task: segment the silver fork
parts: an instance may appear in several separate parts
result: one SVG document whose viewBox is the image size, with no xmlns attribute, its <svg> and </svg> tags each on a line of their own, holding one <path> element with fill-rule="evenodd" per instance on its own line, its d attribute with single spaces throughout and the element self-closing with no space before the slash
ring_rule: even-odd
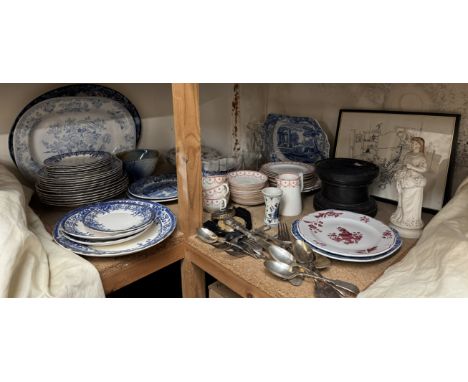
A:
<svg viewBox="0 0 468 382">
<path fill-rule="evenodd" d="M 290 237 L 289 230 L 285 222 L 281 223 L 279 223 L 278 228 L 278 239 L 284 242 L 290 242 Z M 302 276 L 298 276 L 294 278 L 289 280 L 290 283 L 295 286 L 300 286 L 304 280 Z"/>
</svg>

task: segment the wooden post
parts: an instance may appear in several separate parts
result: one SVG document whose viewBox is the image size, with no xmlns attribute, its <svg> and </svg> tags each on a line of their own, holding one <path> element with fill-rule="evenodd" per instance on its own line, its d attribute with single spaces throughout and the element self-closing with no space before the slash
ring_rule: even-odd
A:
<svg viewBox="0 0 468 382">
<path fill-rule="evenodd" d="M 202 200 L 201 183 L 202 179 L 201 168 L 201 148 L 199 102 L 199 89 L 198 84 L 173 84 L 172 88 L 176 149 L 176 158 L 178 189 L 178 220 L 179 230 L 184 234 L 186 242 L 189 236 L 195 234 L 196 230 L 202 223 Z M 205 273 L 190 261 L 187 244 L 185 244 L 185 257 L 181 264 L 182 292 L 184 297 L 205 297 Z"/>
<path fill-rule="evenodd" d="M 178 184 L 179 228 L 186 236 L 193 235 L 202 222 L 201 167 L 200 119 L 199 110 L 199 91 L 198 84 L 172 84 L 176 153 L 177 177 Z"/>
</svg>

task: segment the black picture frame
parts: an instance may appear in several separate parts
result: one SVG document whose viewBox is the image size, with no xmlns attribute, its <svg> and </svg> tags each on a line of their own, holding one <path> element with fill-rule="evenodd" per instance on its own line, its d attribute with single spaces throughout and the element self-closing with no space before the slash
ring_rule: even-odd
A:
<svg viewBox="0 0 468 382">
<path fill-rule="evenodd" d="M 340 109 L 332 157 L 348 157 L 366 160 L 379 166 L 381 172 L 370 188 L 370 192 L 376 199 L 397 204 L 396 198 L 397 194 L 392 175 L 399 161 L 409 149 L 409 139 L 413 136 L 420 136 L 426 140 L 426 155 L 429 159 L 428 183 L 425 188 L 424 193 L 423 210 L 428 212 L 437 213 L 449 199 L 451 194 L 451 183 L 456 153 L 456 142 L 461 118 L 460 114 L 446 113 L 380 110 Z"/>
</svg>

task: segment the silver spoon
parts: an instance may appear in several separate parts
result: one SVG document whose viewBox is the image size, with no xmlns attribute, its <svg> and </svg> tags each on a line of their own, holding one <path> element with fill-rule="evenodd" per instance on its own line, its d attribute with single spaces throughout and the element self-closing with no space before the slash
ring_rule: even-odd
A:
<svg viewBox="0 0 468 382">
<path fill-rule="evenodd" d="M 310 271 L 305 268 L 301 266 L 297 266 L 278 261 L 270 260 L 265 260 L 265 266 L 269 271 L 277 276 L 282 278 L 286 280 L 299 276 L 310 277 L 326 282 L 334 287 L 339 292 L 342 294 L 342 292 L 354 295 L 356 295 L 360 292 L 358 288 L 353 284 L 345 281 L 332 279 L 322 276 L 315 272 Z"/>
<path fill-rule="evenodd" d="M 296 240 L 293 244 L 293 253 L 300 263 L 307 264 L 311 264 L 317 269 L 323 269 L 327 268 L 331 265 L 331 261 L 326 257 L 318 254 L 313 251 L 307 243 L 302 240 Z"/>
<path fill-rule="evenodd" d="M 293 265 L 300 265 L 294 261 L 294 257 L 290 252 L 283 248 L 273 244 L 268 247 L 268 251 L 272 258 L 277 261 Z M 297 277 L 289 279 L 290 283 L 295 286 L 300 286 L 303 282 L 303 277 Z"/>
<path fill-rule="evenodd" d="M 224 244 L 230 247 L 247 254 L 250 255 L 244 248 L 239 245 L 230 242 L 223 239 L 218 236 L 212 231 L 207 228 L 203 227 L 201 227 L 197 229 L 197 237 L 206 243 L 214 245 L 214 244 L 219 243 Z"/>
</svg>

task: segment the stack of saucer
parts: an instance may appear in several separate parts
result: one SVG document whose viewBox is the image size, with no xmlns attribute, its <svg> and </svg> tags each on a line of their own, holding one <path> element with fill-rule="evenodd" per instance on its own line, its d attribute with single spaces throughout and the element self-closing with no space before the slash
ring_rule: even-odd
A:
<svg viewBox="0 0 468 382">
<path fill-rule="evenodd" d="M 286 173 L 292 173 L 303 174 L 303 181 L 304 183 L 303 192 L 308 192 L 320 188 L 320 181 L 318 177 L 315 173 L 315 167 L 309 164 L 300 162 L 294 162 L 270 162 L 265 164 L 260 168 L 260 172 L 261 172 L 268 176 L 269 182 L 271 186 L 276 187 L 276 179 L 278 175 Z"/>
<path fill-rule="evenodd" d="M 232 201 L 239 204 L 246 205 L 255 205 L 262 204 L 264 200 L 261 190 L 266 187 L 268 180 L 266 175 L 256 171 L 236 171 L 228 173 L 228 182 Z"/>
<path fill-rule="evenodd" d="M 124 255 L 140 251 L 159 243 L 172 233 L 176 225 L 176 219 L 174 215 L 168 208 L 157 203 L 124 199 L 97 203 L 75 209 L 64 216 L 56 225 L 54 229 L 54 239 L 60 245 L 82 255 L 103 257 Z"/>
<path fill-rule="evenodd" d="M 82 151 L 57 155 L 44 160 L 44 166 L 39 172 L 39 176 L 35 186 L 39 199 L 45 204 L 57 206 L 77 206 L 112 198 L 122 193 L 128 187 L 128 179 L 122 168 L 121 160 L 107 152 L 99 151 Z"/>
</svg>

